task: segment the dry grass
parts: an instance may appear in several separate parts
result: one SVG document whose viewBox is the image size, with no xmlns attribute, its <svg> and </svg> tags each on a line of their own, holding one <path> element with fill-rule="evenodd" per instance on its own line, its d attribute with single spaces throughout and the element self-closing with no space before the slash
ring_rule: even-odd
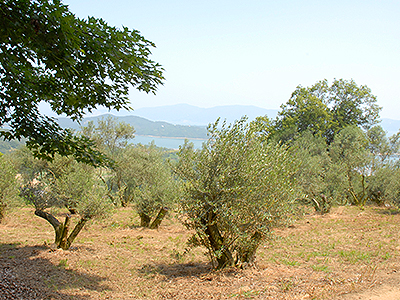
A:
<svg viewBox="0 0 400 300">
<path fill-rule="evenodd" d="M 371 299 L 375 290 L 379 289 L 381 294 L 400 284 L 400 244 L 399 233 L 400 215 L 384 208 L 368 207 L 364 210 L 354 207 L 338 207 L 326 216 L 309 214 L 289 228 L 276 230 L 274 240 L 264 243 L 258 251 L 258 268 L 243 270 L 231 269 L 215 272 L 211 270 L 204 249 L 196 249 L 184 255 L 187 237 L 191 234 L 174 219 L 167 220 L 159 230 L 149 230 L 134 226 L 140 223 L 130 208 L 121 208 L 110 219 L 92 222 L 79 236 L 70 251 L 51 250 L 49 246 L 54 238 L 53 229 L 47 222 L 33 215 L 33 209 L 23 208 L 10 213 L 0 228 L 0 275 L 41 292 L 44 299 L 335 299 L 353 299 L 351 293 L 358 297 L 361 291 Z"/>
</svg>

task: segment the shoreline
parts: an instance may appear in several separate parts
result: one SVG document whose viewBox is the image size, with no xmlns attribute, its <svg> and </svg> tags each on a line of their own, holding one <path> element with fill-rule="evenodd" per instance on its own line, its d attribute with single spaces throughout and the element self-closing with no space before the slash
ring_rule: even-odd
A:
<svg viewBox="0 0 400 300">
<path fill-rule="evenodd" d="M 168 139 L 172 139 L 179 140 L 177 139 L 186 140 L 184 139 L 191 140 L 206 141 L 209 139 L 205 138 L 201 138 L 183 137 L 169 137 L 165 136 L 147 135 L 142 135 L 136 134 L 135 136 L 145 137 L 154 138 Z"/>
</svg>

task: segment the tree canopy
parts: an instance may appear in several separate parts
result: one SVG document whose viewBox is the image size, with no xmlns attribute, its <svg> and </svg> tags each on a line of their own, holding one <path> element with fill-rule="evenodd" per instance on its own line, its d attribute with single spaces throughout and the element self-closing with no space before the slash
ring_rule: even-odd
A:
<svg viewBox="0 0 400 300">
<path fill-rule="evenodd" d="M 74 120 L 80 120 L 84 114 L 100 106 L 117 109 L 129 109 L 128 91 L 130 86 L 147 93 L 155 93 L 159 84 L 163 81 L 163 67 L 150 59 L 151 51 L 155 44 L 147 40 L 136 31 L 125 27 L 121 29 L 110 26 L 103 20 L 91 17 L 86 20 L 78 18 L 59 0 L 3 0 L 0 5 L 0 127 L 9 126 L 10 131 L 0 131 L 0 135 L 7 139 L 16 139 L 27 138 L 27 146 L 35 151 L 36 156 L 44 158 L 52 158 L 56 152 L 64 156 L 72 154 L 79 160 L 87 163 L 98 164 L 102 162 L 102 154 L 90 147 L 94 144 L 86 137 L 78 137 L 68 130 L 63 130 L 53 119 L 40 113 L 38 106 L 41 101 L 47 102 L 55 113 L 64 114 Z"/>
<path fill-rule="evenodd" d="M 359 86 L 352 80 L 335 79 L 330 86 L 326 79 L 306 88 L 299 85 L 291 96 L 287 103 L 282 105 L 281 109 L 275 122 L 275 133 L 279 139 L 285 141 L 293 139 L 295 135 L 306 131 L 310 131 L 316 136 L 321 136 L 325 137 L 328 144 L 332 142 L 336 133 L 345 127 L 354 125 L 366 129 L 378 123 L 380 107 L 376 104 L 377 100 L 368 87 L 363 85 Z"/>
</svg>

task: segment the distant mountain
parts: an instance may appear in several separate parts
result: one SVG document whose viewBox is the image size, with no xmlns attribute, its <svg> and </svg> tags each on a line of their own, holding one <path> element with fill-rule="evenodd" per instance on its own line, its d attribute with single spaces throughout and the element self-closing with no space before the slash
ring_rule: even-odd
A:
<svg viewBox="0 0 400 300">
<path fill-rule="evenodd" d="M 17 149 L 24 145 L 26 141 L 26 139 L 16 140 L 6 141 L 2 138 L 0 138 L 0 153 L 6 154 L 4 153 L 6 153 Z"/>
<path fill-rule="evenodd" d="M 209 108 L 202 108 L 186 104 L 179 104 L 175 105 L 135 109 L 131 114 L 155 121 L 163 121 L 174 124 L 205 126 L 216 121 L 218 117 L 222 120 L 226 119 L 228 123 L 231 123 L 245 115 L 249 117 L 250 121 L 259 116 L 269 115 L 267 116 L 274 119 L 277 114 L 278 110 L 272 109 L 264 109 L 259 107 L 253 106 L 238 105 L 220 106 Z"/>
<path fill-rule="evenodd" d="M 123 116 L 121 117 L 117 117 L 119 121 L 122 121 L 131 125 L 135 128 L 136 135 L 178 138 L 206 139 L 207 137 L 206 126 L 194 126 L 176 125 L 161 121 L 151 121 L 141 117 L 135 116 Z M 78 130 L 81 126 L 85 126 L 92 120 L 95 124 L 99 118 L 106 117 L 110 114 L 106 114 L 98 116 L 91 117 L 87 117 L 82 120 L 80 124 L 75 122 L 68 118 L 58 118 L 57 120 L 60 126 L 64 128 L 70 128 Z"/>
<path fill-rule="evenodd" d="M 257 117 L 266 115 L 270 118 L 275 119 L 279 110 L 275 109 L 266 109 L 254 106 L 237 105 L 223 106 L 219 106 L 211 108 L 202 108 L 186 104 L 178 104 L 175 105 L 156 107 L 141 108 L 134 110 L 131 114 L 151 120 L 160 120 L 174 124 L 189 125 L 200 125 L 205 126 L 216 121 L 219 116 L 222 120 L 226 119 L 228 123 L 230 123 L 241 118 L 242 116 L 247 115 L 251 121 Z M 400 128 L 400 120 L 398 120 L 383 118 L 380 124 L 388 134 L 390 136 L 398 132 Z"/>
</svg>

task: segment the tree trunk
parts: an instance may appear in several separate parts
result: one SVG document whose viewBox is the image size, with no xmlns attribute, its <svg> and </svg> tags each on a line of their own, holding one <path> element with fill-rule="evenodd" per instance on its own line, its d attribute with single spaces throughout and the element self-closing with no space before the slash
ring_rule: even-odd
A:
<svg viewBox="0 0 400 300">
<path fill-rule="evenodd" d="M 35 210 L 35 215 L 36 215 L 44 219 L 50 223 L 53 227 L 55 232 L 55 242 L 54 242 L 57 247 L 59 246 L 61 241 L 63 229 L 63 224 L 58 221 L 54 216 L 48 213 L 41 210 Z"/>
<path fill-rule="evenodd" d="M 6 205 L 4 204 L 0 204 L 0 223 L 1 223 L 5 215 L 5 213 Z"/>
<path fill-rule="evenodd" d="M 207 216 L 201 219 L 201 223 L 203 224 L 205 228 L 204 233 L 208 239 L 209 247 L 212 252 L 210 251 L 217 261 L 217 269 L 221 269 L 230 266 L 234 266 L 234 260 L 232 254 L 228 248 L 224 243 L 223 237 L 219 231 L 218 226 L 216 222 L 218 216 L 212 211 L 212 207 L 205 207 L 208 211 Z"/>
<path fill-rule="evenodd" d="M 234 265 L 234 261 L 233 257 L 231 253 L 228 249 L 224 247 L 223 238 L 218 229 L 217 225 L 214 223 L 215 224 L 211 224 L 207 225 L 205 232 L 208 238 L 210 245 L 213 250 L 213 251 L 217 253 L 216 257 L 218 265 L 217 264 L 217 269 L 221 269 L 230 266 Z"/>
<path fill-rule="evenodd" d="M 248 246 L 244 249 L 239 249 L 238 252 L 238 259 L 236 263 L 237 266 L 243 268 L 246 266 L 250 266 L 254 265 L 256 255 L 256 251 L 258 248 L 260 244 L 262 238 L 262 234 L 258 231 L 253 234 L 253 235 L 250 239 L 249 243 L 247 244 Z"/>
<path fill-rule="evenodd" d="M 141 223 L 140 226 L 142 227 L 146 227 L 147 229 L 150 225 L 151 218 L 146 214 L 144 213 L 139 213 L 140 219 L 141 219 Z"/>
<path fill-rule="evenodd" d="M 78 223 L 76 225 L 67 240 L 64 248 L 61 249 L 65 250 L 68 250 L 75 239 L 76 237 L 80 232 L 83 228 L 86 223 L 89 219 L 82 217 Z"/>
<path fill-rule="evenodd" d="M 60 243 L 56 246 L 59 248 L 65 249 L 67 241 L 67 239 L 70 223 L 71 216 L 69 215 L 67 215 L 65 219 L 65 220 L 62 231 L 60 239 Z"/>
<path fill-rule="evenodd" d="M 71 233 L 68 238 L 68 233 L 70 225 L 71 216 L 67 214 L 64 224 L 60 223 L 54 216 L 46 212 L 40 210 L 36 210 L 34 214 L 48 221 L 53 227 L 55 231 L 55 244 L 56 248 L 60 248 L 64 250 L 68 250 L 75 239 L 86 223 L 89 219 L 82 217 L 76 225 Z"/>
<path fill-rule="evenodd" d="M 162 207 L 159 212 L 158 214 L 152 223 L 151 222 L 150 229 L 158 229 L 167 212 L 168 212 L 168 208 L 166 207 Z"/>
</svg>

